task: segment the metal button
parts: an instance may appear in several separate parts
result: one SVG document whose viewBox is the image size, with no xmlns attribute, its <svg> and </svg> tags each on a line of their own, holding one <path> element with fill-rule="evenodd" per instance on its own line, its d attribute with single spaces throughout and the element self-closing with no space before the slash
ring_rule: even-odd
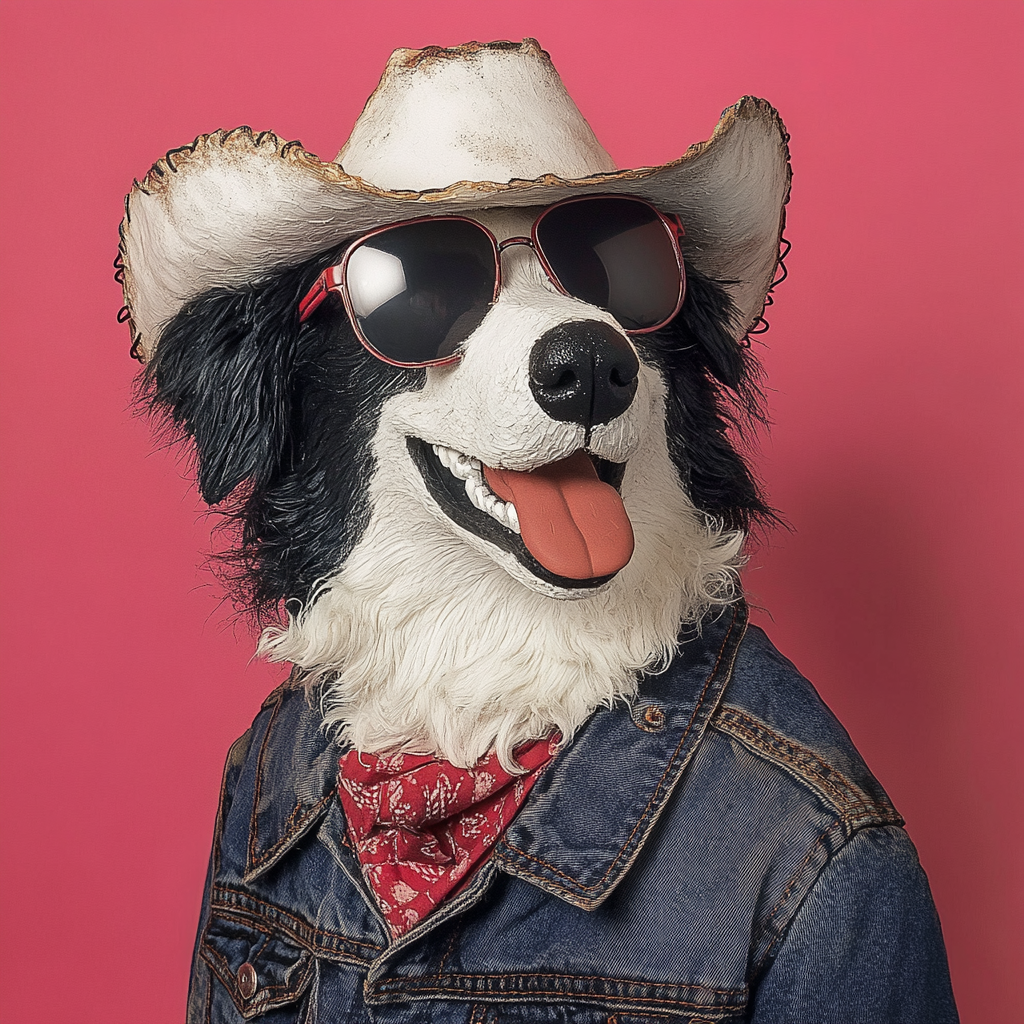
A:
<svg viewBox="0 0 1024 1024">
<path fill-rule="evenodd" d="M 666 720 L 666 715 L 662 708 L 657 705 L 653 704 L 639 710 L 639 715 L 634 719 L 637 726 L 644 731 L 652 732 L 659 731 L 665 726 Z"/>
<path fill-rule="evenodd" d="M 236 975 L 237 984 L 241 995 L 246 999 L 251 998 L 255 993 L 257 989 L 258 981 L 256 970 L 251 963 L 245 962 L 239 968 Z"/>
<path fill-rule="evenodd" d="M 665 723 L 665 714 L 661 708 L 655 705 L 651 705 L 646 708 L 644 712 L 644 720 L 651 727 L 660 729 Z"/>
</svg>

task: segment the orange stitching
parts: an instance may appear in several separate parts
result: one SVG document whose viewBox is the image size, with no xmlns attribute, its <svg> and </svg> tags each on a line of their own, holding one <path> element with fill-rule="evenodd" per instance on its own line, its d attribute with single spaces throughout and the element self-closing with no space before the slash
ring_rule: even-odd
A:
<svg viewBox="0 0 1024 1024">
<path fill-rule="evenodd" d="M 316 937 L 320 937 L 367 948 L 375 952 L 381 952 L 381 947 L 350 938 L 346 936 L 314 927 L 281 911 L 282 916 L 289 918 L 292 923 L 278 922 L 262 928 L 254 919 L 252 910 L 248 912 L 229 903 L 219 903 L 211 906 L 222 914 L 251 925 L 255 930 L 268 934 L 274 934 L 276 928 L 308 947 L 308 943 L 300 934 L 305 931 Z"/>
<path fill-rule="evenodd" d="M 663 1021 L 668 1022 L 669 1018 L 661 1014 L 657 1014 L 654 1016 L 645 1016 L 645 1020 L 649 1021 L 654 1024 L 658 1021 Z M 629 1024 L 620 1020 L 620 1013 L 616 1013 L 608 1018 L 607 1024 Z M 634 1015 L 628 1011 L 624 1011 L 627 1017 L 633 1017 Z M 702 1024 L 698 1020 L 697 1024 Z"/>
<path fill-rule="evenodd" d="M 205 937 L 199 954 L 207 963 L 213 972 L 231 994 L 234 977 L 226 960 L 217 950 L 207 944 Z M 223 964 L 223 968 L 219 965 Z"/>
<path fill-rule="evenodd" d="M 221 893 L 227 893 L 239 896 L 261 908 L 268 910 L 293 923 L 292 928 L 297 934 L 300 929 L 319 936 L 332 938 L 380 952 L 382 948 L 377 945 L 349 938 L 343 935 L 322 929 L 316 927 L 276 905 L 262 900 L 244 891 L 225 886 L 215 886 L 211 895 L 211 907 L 221 910 L 234 911 L 237 915 L 243 910 L 230 901 L 217 901 L 216 896 Z"/>
<path fill-rule="evenodd" d="M 531 989 L 512 991 L 487 991 L 483 993 L 494 998 L 504 998 L 510 996 L 573 996 L 577 998 L 598 1001 L 624 1001 L 632 1003 L 643 1003 L 661 1006 L 677 1006 L 710 1011 L 739 1009 L 743 1007 L 727 1006 L 717 1007 L 689 1001 L 652 997 L 626 996 L 614 994 L 609 995 L 573 992 L 562 989 Z M 451 988 L 414 985 L 408 987 L 415 989 L 416 993 L 451 994 L 456 990 Z M 381 985 L 376 985 L 373 990 L 383 994 L 387 990 Z M 397 991 L 406 991 L 406 988 L 400 987 Z M 457 974 L 450 977 L 462 977 Z M 475 976 L 465 976 L 470 979 Z M 479 976 L 485 978 L 492 976 Z"/>
<path fill-rule="evenodd" d="M 787 763 L 815 782 L 839 804 L 848 805 L 852 808 L 864 808 L 874 805 L 865 794 L 842 776 L 842 773 L 814 757 L 813 752 L 788 742 L 773 732 L 771 740 L 764 736 L 762 732 L 733 720 L 726 713 L 732 709 L 723 709 L 718 721 L 712 725 L 747 740 L 761 752 L 774 751 Z M 830 770 L 840 778 L 839 785 L 830 780 L 826 773 Z M 795 754 L 797 761 L 789 760 L 786 753 Z M 844 788 L 862 795 L 852 797 Z M 816 766 L 823 766 L 826 772 L 814 771 Z M 789 751 L 781 749 L 787 746 L 794 748 Z"/>
<path fill-rule="evenodd" d="M 207 991 L 205 1011 L 205 1015 L 206 1019 L 205 1024 L 211 1024 L 212 1012 L 212 1005 L 213 973 L 208 965 L 207 987 Z"/>
<path fill-rule="evenodd" d="M 686 990 L 699 991 L 723 996 L 746 995 L 746 989 L 717 989 L 695 984 L 676 985 L 641 981 L 634 979 L 617 978 L 604 975 L 582 975 L 545 972 L 528 974 L 508 973 L 486 974 L 452 974 L 447 977 L 470 981 L 475 980 L 513 979 L 547 979 L 573 981 L 599 981 L 630 986 L 646 986 L 669 987 Z M 414 978 L 403 978 L 392 982 L 382 981 L 373 986 L 378 989 L 385 989 L 389 986 L 400 985 L 411 982 L 416 989 L 421 988 Z"/>
<path fill-rule="evenodd" d="M 726 706 L 720 713 L 720 717 L 742 719 L 755 738 L 760 738 L 765 733 L 769 734 L 770 740 L 765 738 L 766 744 L 774 740 L 774 745 L 795 756 L 797 762 L 814 769 L 823 782 L 829 782 L 827 775 L 832 774 L 840 784 L 855 793 L 861 794 L 856 802 L 866 803 L 870 798 L 839 769 L 818 757 L 814 752 L 791 739 L 775 732 L 770 726 L 745 712 Z M 735 726 L 740 727 L 738 721 Z"/>
<path fill-rule="evenodd" d="M 290 813 L 284 824 L 285 831 L 290 831 L 295 825 L 300 816 L 303 809 L 303 805 L 301 801 L 297 801 L 296 805 Z"/>
<path fill-rule="evenodd" d="M 541 865 L 573 884 L 576 888 L 590 891 L 600 888 L 622 858 L 637 832 L 640 829 L 658 796 L 666 778 L 671 772 L 680 751 L 684 745 L 709 687 L 716 675 L 740 611 L 740 606 L 734 606 L 733 619 L 725 636 L 714 665 L 697 700 L 694 710 L 683 734 L 653 792 L 651 797 L 629 836 L 601 878 L 591 885 L 586 885 L 540 858 L 532 856 L 511 843 L 506 837 L 501 843 L 528 860 Z M 495 851 L 495 856 L 508 863 L 508 859 L 502 853 L 500 846 Z M 739 645 L 737 643 L 730 666 L 730 671 L 738 653 Z"/>
<path fill-rule="evenodd" d="M 788 885 L 772 909 L 761 919 L 764 923 L 760 927 L 760 931 L 766 931 L 769 927 L 774 916 L 785 903 L 810 863 L 818 847 L 822 845 L 831 831 L 842 823 L 842 818 L 837 818 L 820 834 L 817 840 L 809 849 L 804 859 L 790 878 Z M 760 970 L 774 947 L 782 937 L 781 933 L 776 933 L 757 962 L 754 968 L 755 973 Z"/>
<path fill-rule="evenodd" d="M 811 782 L 816 782 L 838 804 L 846 806 L 848 814 L 844 816 L 844 822 L 851 812 L 873 810 L 884 820 L 900 816 L 888 799 L 875 799 L 846 777 L 842 771 L 820 758 L 811 750 L 776 732 L 764 722 L 734 707 L 726 706 L 719 711 L 711 725 L 719 730 L 746 740 L 762 753 L 776 753 L 783 762 L 791 766 Z"/>
<path fill-rule="evenodd" d="M 290 829 L 271 847 L 258 858 L 250 860 L 249 872 L 262 867 L 277 856 L 280 851 L 294 841 L 296 832 L 307 824 L 311 819 L 316 817 L 333 797 L 333 791 L 325 796 L 305 813 L 297 823 L 293 823 L 297 813 L 303 805 L 297 805 L 290 814 L 285 824 L 285 829 Z M 253 825 L 253 833 L 255 836 L 255 824 Z M 255 814 L 253 820 L 255 822 Z"/>
<path fill-rule="evenodd" d="M 829 831 L 841 822 L 837 818 L 819 838 L 815 846 L 811 848 L 803 863 L 791 879 L 790 884 L 780 899 L 764 919 L 765 923 L 763 927 L 767 929 L 770 920 L 782 905 L 799 879 L 799 875 L 803 872 L 810 860 L 815 848 L 824 841 Z M 776 932 L 755 966 L 755 972 L 759 971 L 775 947 L 784 937 L 786 931 Z M 853 836 L 849 836 L 839 848 L 832 852 L 818 873 L 811 887 L 816 884 L 831 857 L 835 856 L 852 840 Z"/>
<path fill-rule="evenodd" d="M 453 930 L 451 938 L 445 951 L 439 963 L 438 971 L 436 976 L 439 981 L 441 978 L 446 962 L 453 951 L 457 940 L 461 934 L 462 928 L 456 926 Z"/>
<path fill-rule="evenodd" d="M 357 952 L 344 948 L 344 944 L 360 945 L 354 940 L 349 940 L 341 936 L 333 936 L 335 942 L 318 942 L 315 937 L 311 940 L 286 924 L 281 923 L 271 927 L 262 927 L 256 923 L 251 914 L 219 906 L 217 915 L 220 920 L 228 920 L 250 927 L 266 937 L 287 940 L 299 946 L 305 955 L 316 957 L 324 956 L 339 959 L 365 968 L 370 962 L 360 956 Z M 373 951 L 380 953 L 379 949 Z"/>
<path fill-rule="evenodd" d="M 823 774 L 833 774 L 841 784 L 852 791 L 863 794 L 862 790 L 839 769 L 830 763 L 823 760 L 812 750 L 777 732 L 769 725 L 741 709 L 726 705 L 721 710 L 718 717 L 742 720 L 746 727 L 755 734 L 767 734 L 775 744 L 796 756 L 798 760 L 814 766 Z"/>
<path fill-rule="evenodd" d="M 765 917 L 766 921 L 770 920 L 786 901 L 803 873 L 810 863 L 817 848 L 823 844 L 830 830 L 841 823 L 841 819 L 836 819 L 819 836 L 817 840 L 809 850 L 804 860 L 791 877 L 789 884 L 775 904 Z"/>
<path fill-rule="evenodd" d="M 258 810 L 263 770 L 263 761 L 267 746 L 269 737 L 278 713 L 281 707 L 282 701 L 278 698 L 263 737 L 257 761 L 253 805 L 250 820 L 250 832 L 248 852 L 249 863 L 253 864 L 256 859 L 255 851 L 258 833 Z"/>
</svg>

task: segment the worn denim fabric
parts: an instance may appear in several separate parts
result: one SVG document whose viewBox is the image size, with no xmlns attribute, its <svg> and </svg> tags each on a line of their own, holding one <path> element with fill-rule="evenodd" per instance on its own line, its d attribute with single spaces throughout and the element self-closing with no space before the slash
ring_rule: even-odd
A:
<svg viewBox="0 0 1024 1024">
<path fill-rule="evenodd" d="M 270 695 L 252 727 L 229 752 L 190 990 L 189 1021 L 344 1022 L 479 1024 L 680 1024 L 684 1022 L 939 1024 L 957 1020 L 939 925 L 924 874 L 896 811 L 814 689 L 756 628 L 747 628 L 745 606 L 739 604 L 704 622 L 698 635 L 689 636 L 668 671 L 645 678 L 636 702 L 599 711 L 545 772 L 489 860 L 467 887 L 397 941 L 391 941 L 361 878 L 335 791 L 339 745 L 325 737 L 300 685 L 288 683 Z"/>
</svg>

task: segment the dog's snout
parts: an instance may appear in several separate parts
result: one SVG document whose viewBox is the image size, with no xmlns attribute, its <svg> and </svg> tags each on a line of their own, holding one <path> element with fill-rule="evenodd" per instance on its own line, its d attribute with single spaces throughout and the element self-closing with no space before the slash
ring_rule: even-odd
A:
<svg viewBox="0 0 1024 1024">
<path fill-rule="evenodd" d="M 599 321 L 579 321 L 560 324 L 548 331 L 534 344 L 529 363 L 531 389 L 539 405 L 555 420 L 578 423 L 587 428 L 610 421 L 628 408 L 637 391 L 639 362 L 628 340 L 609 325 Z"/>
</svg>

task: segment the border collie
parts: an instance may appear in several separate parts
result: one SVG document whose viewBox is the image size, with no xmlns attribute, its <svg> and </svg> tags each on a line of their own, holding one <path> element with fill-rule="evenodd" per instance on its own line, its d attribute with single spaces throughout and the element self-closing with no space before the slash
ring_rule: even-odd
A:
<svg viewBox="0 0 1024 1024">
<path fill-rule="evenodd" d="M 565 744 L 596 707 L 632 697 L 640 671 L 656 671 L 673 657 L 680 623 L 696 622 L 709 608 L 735 600 L 743 536 L 752 523 L 772 516 L 736 442 L 761 407 L 757 362 L 734 340 L 734 310 L 724 286 L 688 268 L 685 299 L 678 315 L 661 330 L 629 337 L 608 313 L 554 289 L 530 248 L 516 245 L 501 254 L 502 292 L 453 364 L 410 369 L 388 365 L 361 346 L 343 312 L 328 309 L 300 323 L 297 306 L 322 270 L 338 260 L 338 247 L 258 284 L 210 290 L 186 304 L 167 325 L 144 377 L 150 402 L 194 439 L 201 496 L 238 524 L 238 547 L 228 555 L 236 596 L 265 624 L 258 650 L 272 660 L 293 662 L 320 703 L 326 722 L 360 750 L 433 753 L 466 767 L 494 746 L 507 766 L 518 743 L 559 731 Z M 592 461 L 600 479 L 617 487 L 635 538 L 634 554 L 622 570 L 585 581 L 558 576 L 536 560 L 521 540 L 516 508 L 491 493 L 483 467 L 531 471 L 580 453 Z M 539 340 L 561 331 L 590 332 L 623 352 L 636 390 L 599 424 L 553 418 L 538 398 L 537 367 L 530 362 Z M 494 208 L 473 215 L 499 238 L 527 234 L 538 210 Z M 280 608 L 288 621 L 266 625 Z"/>
</svg>

